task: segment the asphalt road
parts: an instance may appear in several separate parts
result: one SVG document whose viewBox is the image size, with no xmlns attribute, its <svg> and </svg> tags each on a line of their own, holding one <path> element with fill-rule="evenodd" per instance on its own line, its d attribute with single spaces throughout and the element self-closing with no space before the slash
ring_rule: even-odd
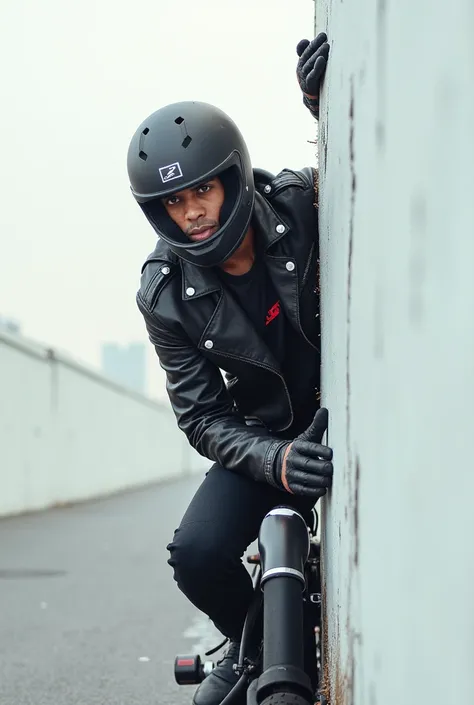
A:
<svg viewBox="0 0 474 705">
<path fill-rule="evenodd" d="M 173 666 L 175 654 L 215 644 L 217 633 L 206 619 L 191 606 L 177 588 L 168 565 L 166 546 L 201 478 L 161 485 L 93 502 L 0 521 L 0 705 L 184 705 L 191 702 L 193 687 L 177 687 L 174 681 Z"/>
</svg>

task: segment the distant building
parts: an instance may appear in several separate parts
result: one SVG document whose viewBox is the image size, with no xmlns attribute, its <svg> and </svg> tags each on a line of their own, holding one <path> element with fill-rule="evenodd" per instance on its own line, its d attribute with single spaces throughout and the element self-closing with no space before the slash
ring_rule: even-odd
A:
<svg viewBox="0 0 474 705">
<path fill-rule="evenodd" d="M 102 345 L 102 370 L 104 375 L 110 379 L 131 389 L 140 393 L 145 394 L 147 381 L 146 368 L 146 346 L 142 343 L 132 343 L 127 346 L 121 346 L 115 343 L 107 343 Z"/>
<path fill-rule="evenodd" d="M 21 334 L 21 326 L 19 322 L 13 319 L 0 315 L 0 330 L 10 334 L 14 334 L 19 335 Z"/>
</svg>

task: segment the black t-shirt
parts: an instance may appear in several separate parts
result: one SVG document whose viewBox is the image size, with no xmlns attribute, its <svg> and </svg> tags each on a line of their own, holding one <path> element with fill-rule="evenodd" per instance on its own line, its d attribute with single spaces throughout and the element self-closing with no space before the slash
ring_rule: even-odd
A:
<svg viewBox="0 0 474 705">
<path fill-rule="evenodd" d="M 238 302 L 252 322 L 257 332 L 263 339 L 278 362 L 282 363 L 285 356 L 285 334 L 286 322 L 278 295 L 260 255 L 256 254 L 254 262 L 250 270 L 242 275 L 232 275 L 223 271 L 220 273 L 227 288 L 231 290 Z"/>
<path fill-rule="evenodd" d="M 257 252 L 252 268 L 244 275 L 232 275 L 221 270 L 220 274 L 226 288 L 230 290 L 280 365 L 292 402 L 294 417 L 292 427 L 283 433 L 284 437 L 292 438 L 307 428 L 311 421 L 318 406 L 316 388 L 319 383 L 319 364 L 316 351 L 286 318 L 279 297 L 266 268 L 261 253 Z"/>
</svg>

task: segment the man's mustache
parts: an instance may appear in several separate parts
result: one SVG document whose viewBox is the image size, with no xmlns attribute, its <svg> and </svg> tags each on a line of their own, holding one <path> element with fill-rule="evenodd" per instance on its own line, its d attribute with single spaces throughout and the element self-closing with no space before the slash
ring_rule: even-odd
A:
<svg viewBox="0 0 474 705">
<path fill-rule="evenodd" d="M 218 227 L 219 223 L 215 221 L 205 220 L 197 221 L 197 223 L 192 225 L 187 228 L 186 233 L 188 235 L 197 233 L 211 228 Z"/>
</svg>

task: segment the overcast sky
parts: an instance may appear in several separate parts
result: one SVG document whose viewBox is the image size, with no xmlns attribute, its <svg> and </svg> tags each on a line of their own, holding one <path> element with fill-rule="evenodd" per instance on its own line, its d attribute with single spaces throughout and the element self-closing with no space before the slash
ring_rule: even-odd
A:
<svg viewBox="0 0 474 705">
<path fill-rule="evenodd" d="M 134 2 L 119 0 L 2 0 L 0 13 L 0 59 L 2 63 L 0 129 L 1 148 L 0 313 L 20 320 L 26 335 L 72 353 L 77 358 L 97 367 L 102 341 L 126 342 L 148 340 L 135 300 L 141 264 L 154 247 L 155 237 L 129 192 L 126 169 L 126 153 L 131 136 L 140 122 L 161 105 L 180 100 L 202 100 L 218 105 L 236 121 L 248 142 L 253 164 L 275 172 L 284 167 L 298 168 L 314 162 L 314 121 L 303 106 L 295 76 L 297 41 L 312 37 L 314 6 L 312 0 L 169 0 L 145 0 Z M 157 394 L 162 390 L 157 362 L 152 377 Z"/>
</svg>

